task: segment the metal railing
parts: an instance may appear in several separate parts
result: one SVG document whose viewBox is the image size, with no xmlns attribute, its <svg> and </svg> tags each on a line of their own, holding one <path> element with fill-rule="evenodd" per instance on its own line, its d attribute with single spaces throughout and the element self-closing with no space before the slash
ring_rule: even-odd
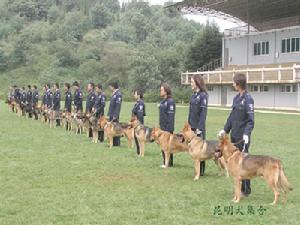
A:
<svg viewBox="0 0 300 225">
<path fill-rule="evenodd" d="M 232 83 L 233 77 L 236 73 L 244 73 L 247 78 L 247 83 L 295 83 L 300 82 L 300 65 L 294 64 L 293 66 L 283 67 L 280 65 L 277 67 L 267 68 L 261 67 L 263 68 L 256 68 L 236 69 L 234 68 L 229 70 L 209 71 L 186 72 L 181 74 L 181 84 L 186 85 L 190 85 L 191 77 L 195 74 L 199 74 L 203 76 L 206 83 L 209 84 L 221 84 Z"/>
<path fill-rule="evenodd" d="M 222 67 L 222 58 L 217 58 L 219 59 L 216 59 L 207 64 L 203 65 L 202 67 L 198 68 L 198 71 L 212 71 L 218 69 Z"/>
</svg>

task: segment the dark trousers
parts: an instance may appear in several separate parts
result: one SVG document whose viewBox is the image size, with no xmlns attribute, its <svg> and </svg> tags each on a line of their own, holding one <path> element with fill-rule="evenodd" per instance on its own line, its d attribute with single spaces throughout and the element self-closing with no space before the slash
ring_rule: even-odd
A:
<svg viewBox="0 0 300 225">
<path fill-rule="evenodd" d="M 173 167 L 173 154 L 170 154 L 169 165 L 167 166 L 172 167 Z M 164 151 L 162 151 L 163 163 L 164 166 L 165 164 L 165 155 Z"/>
<path fill-rule="evenodd" d="M 101 142 L 105 141 L 104 140 L 104 132 L 105 131 L 102 130 L 98 131 L 98 140 Z"/>
<path fill-rule="evenodd" d="M 234 145 L 241 151 L 243 151 L 243 148 L 245 153 L 248 153 L 249 148 L 250 144 L 250 140 L 248 144 L 244 146 L 244 142 L 240 139 L 238 140 L 233 137 L 231 137 L 231 142 L 234 143 L 238 143 Z M 244 179 L 246 180 L 242 180 L 242 184 L 241 189 L 242 193 L 248 195 L 251 193 L 250 180 L 248 179 Z M 250 139 L 250 137 L 248 138 Z"/>
<path fill-rule="evenodd" d="M 113 146 L 120 146 L 120 137 L 114 137 L 113 140 Z M 120 120 L 117 119 L 113 120 L 113 122 L 120 122 L 118 121 Z M 112 120 L 111 116 L 110 118 L 109 118 L 111 122 Z"/>
<path fill-rule="evenodd" d="M 89 137 L 93 137 L 92 127 L 91 129 L 90 127 L 88 133 L 89 131 Z"/>
<path fill-rule="evenodd" d="M 114 137 L 113 140 L 113 146 L 120 146 L 120 137 Z"/>
<path fill-rule="evenodd" d="M 205 161 L 200 161 L 200 176 L 204 176 L 205 170 Z M 206 131 L 202 132 L 200 135 L 196 135 L 204 140 L 205 140 L 205 135 L 206 137 L 205 132 Z M 196 128 L 192 128 L 192 129 L 196 134 Z"/>
<path fill-rule="evenodd" d="M 140 147 L 137 139 L 134 133 L 134 138 L 136 146 L 137 151 L 137 155 L 140 155 Z"/>
</svg>

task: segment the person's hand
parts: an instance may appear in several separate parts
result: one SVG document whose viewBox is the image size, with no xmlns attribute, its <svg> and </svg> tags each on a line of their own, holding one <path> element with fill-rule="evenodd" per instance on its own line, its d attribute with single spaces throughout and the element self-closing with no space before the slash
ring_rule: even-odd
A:
<svg viewBox="0 0 300 225">
<path fill-rule="evenodd" d="M 202 133 L 203 132 L 199 129 L 196 129 L 196 133 L 197 135 L 201 135 Z"/>
<path fill-rule="evenodd" d="M 224 129 L 223 129 L 219 131 L 218 136 L 220 138 L 224 136 L 226 132 L 225 133 Z"/>
<path fill-rule="evenodd" d="M 249 136 L 247 135 L 243 135 L 244 144 L 248 144 L 249 142 Z"/>
</svg>

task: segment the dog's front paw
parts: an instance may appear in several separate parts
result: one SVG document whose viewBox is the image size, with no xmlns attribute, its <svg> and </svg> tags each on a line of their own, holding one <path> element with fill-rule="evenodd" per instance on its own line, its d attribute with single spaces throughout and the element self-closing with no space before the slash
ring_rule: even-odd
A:
<svg viewBox="0 0 300 225">
<path fill-rule="evenodd" d="M 167 168 L 167 166 L 166 165 L 162 165 L 159 167 L 163 168 Z"/>
<path fill-rule="evenodd" d="M 195 176 L 193 180 L 195 181 L 199 180 L 199 176 Z"/>
<path fill-rule="evenodd" d="M 233 201 L 236 205 L 238 203 L 241 201 L 239 199 L 235 199 L 237 200 Z"/>
</svg>

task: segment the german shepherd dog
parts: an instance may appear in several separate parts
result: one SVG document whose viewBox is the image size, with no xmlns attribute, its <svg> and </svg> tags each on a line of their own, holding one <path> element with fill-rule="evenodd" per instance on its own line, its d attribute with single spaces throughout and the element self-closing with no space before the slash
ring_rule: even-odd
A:
<svg viewBox="0 0 300 225">
<path fill-rule="evenodd" d="M 184 152 L 188 152 L 189 149 L 187 144 L 182 141 L 182 137 L 180 135 L 174 134 L 169 133 L 171 132 L 164 131 L 159 128 L 155 127 L 156 128 L 153 128 L 150 136 L 150 140 L 155 142 L 159 145 L 161 149 L 165 154 L 165 163 L 164 168 L 167 168 L 169 164 L 170 155 L 171 153 Z"/>
<path fill-rule="evenodd" d="M 82 117 L 83 125 L 83 130 L 86 134 L 86 135 L 89 139 L 91 125 L 90 121 L 91 115 L 90 113 L 85 113 L 85 115 L 84 113 Z"/>
<path fill-rule="evenodd" d="M 75 134 L 82 134 L 83 130 L 84 122 L 83 123 L 84 116 L 82 112 L 81 111 L 75 112 L 72 114 L 73 122 L 74 126 L 71 126 L 75 128 Z"/>
<path fill-rule="evenodd" d="M 62 121 L 62 125 L 65 129 L 66 128 L 67 131 L 71 131 L 72 129 L 72 113 L 67 111 L 63 111 L 62 116 L 61 114 Z"/>
<path fill-rule="evenodd" d="M 283 203 L 286 204 L 287 196 L 288 192 L 292 190 L 292 187 L 284 173 L 282 162 L 278 159 L 269 156 L 255 155 L 250 155 L 246 153 L 241 152 L 237 147 L 232 144 L 227 135 L 223 135 L 225 136 L 220 137 L 219 144 L 219 148 L 220 152 L 219 156 L 223 156 L 227 164 L 229 173 L 234 179 L 235 192 L 233 200 L 234 204 L 239 202 L 241 197 L 241 181 L 244 179 L 251 179 L 257 176 L 263 177 L 274 192 L 274 200 L 270 205 L 274 205 L 277 203 L 279 196 L 280 189 L 284 194 Z"/>
<path fill-rule="evenodd" d="M 41 111 L 41 118 L 43 122 L 43 123 L 47 123 L 49 119 L 48 116 L 48 109 L 44 106 L 42 106 Z"/>
<path fill-rule="evenodd" d="M 100 128 L 98 122 L 98 121 L 95 115 L 91 115 L 89 118 L 90 127 L 92 130 L 92 142 L 94 143 L 98 143 L 98 139 L 99 135 L 98 132 Z"/>
<path fill-rule="evenodd" d="M 129 123 L 109 122 L 105 117 L 106 116 L 101 116 L 98 121 L 99 127 L 104 130 L 104 133 L 107 138 L 108 138 L 109 142 L 109 147 L 112 148 L 113 144 L 113 138 L 116 137 L 120 137 L 125 136 L 128 142 L 128 148 L 132 148 L 133 147 L 134 131 L 134 130 L 130 123 Z"/>
<path fill-rule="evenodd" d="M 223 157 L 216 157 L 215 153 L 218 152 L 218 141 L 205 141 L 196 135 L 188 123 L 185 123 L 185 124 L 181 132 L 184 138 L 184 141 L 188 144 L 189 148 L 189 153 L 194 161 L 195 174 L 194 179 L 194 180 L 198 180 L 200 177 L 200 162 L 206 160 L 210 159 L 214 160 L 214 161 L 217 166 L 219 170 L 219 175 L 221 175 L 222 171 L 225 170 L 226 172 L 227 178 L 228 176 L 227 166 Z"/>
<path fill-rule="evenodd" d="M 48 109 L 47 111 L 47 115 L 50 127 L 50 128 L 54 128 L 55 127 L 54 122 L 56 118 L 56 112 L 52 109 Z"/>
<path fill-rule="evenodd" d="M 138 119 L 134 116 L 131 120 L 130 123 L 134 130 L 134 134 L 137 139 L 139 147 L 140 147 L 140 152 L 139 156 L 144 157 L 145 150 L 145 146 L 146 142 L 150 142 L 150 137 L 152 130 L 151 128 L 147 127 L 140 123 Z"/>
</svg>

